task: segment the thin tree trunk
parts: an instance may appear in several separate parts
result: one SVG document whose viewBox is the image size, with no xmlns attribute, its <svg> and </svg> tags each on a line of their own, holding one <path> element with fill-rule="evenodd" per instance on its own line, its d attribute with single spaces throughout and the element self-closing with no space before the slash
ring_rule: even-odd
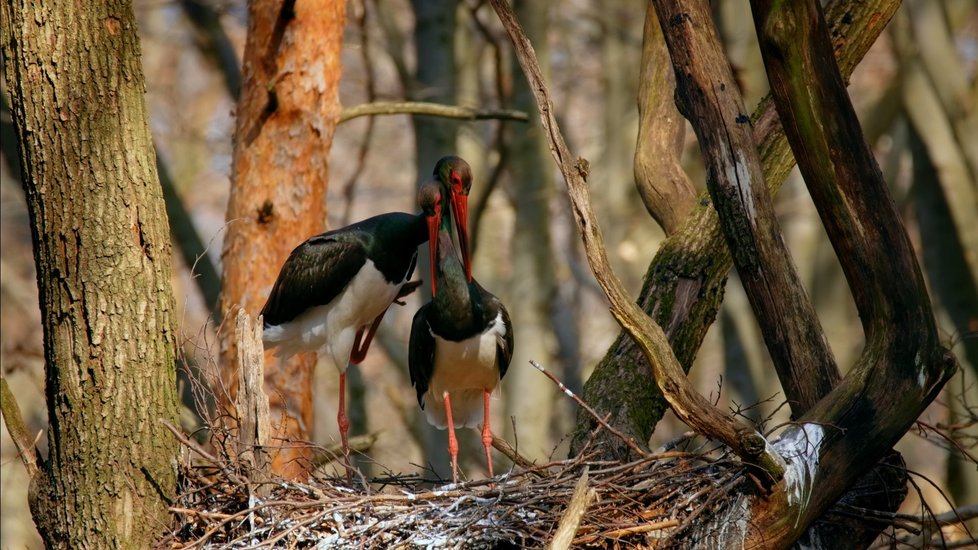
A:
<svg viewBox="0 0 978 550">
<path fill-rule="evenodd" d="M 233 341 L 235 312 L 241 306 L 251 315 L 258 314 L 276 277 L 289 252 L 303 240 L 323 230 L 326 218 L 325 201 L 328 172 L 328 154 L 340 112 L 338 85 L 341 71 L 340 56 L 345 18 L 345 2 L 338 0 L 255 0 L 249 4 L 249 26 L 244 58 L 244 82 L 238 106 L 232 169 L 232 187 L 227 213 L 228 227 L 223 252 L 224 262 L 221 309 L 224 320 L 222 347 L 224 378 L 233 399 L 235 382 Z M 309 447 L 299 442 L 309 440 L 313 419 L 312 394 L 315 359 L 310 353 L 282 362 L 269 353 L 266 357 L 266 392 L 269 396 L 273 430 L 272 440 L 283 447 L 273 455 L 272 470 L 287 477 L 300 477 L 311 467 Z"/>
<path fill-rule="evenodd" d="M 457 0 L 412 0 L 416 22 L 414 31 L 417 65 L 413 82 L 406 83 L 412 100 L 433 102 L 448 105 L 454 105 L 456 94 L 455 44 L 456 12 Z M 433 117 L 414 116 L 416 160 L 419 184 L 429 178 L 438 159 L 449 154 L 455 154 L 457 122 Z M 440 475 L 446 476 L 450 470 L 444 433 L 425 422 L 423 430 L 425 454 L 433 470 Z M 430 291 L 429 272 L 420 268 L 419 274 L 425 283 L 420 290 L 423 302 L 431 300 Z M 425 266 L 429 261 L 427 247 L 420 247 L 418 265 Z"/>
<path fill-rule="evenodd" d="M 46 392 L 50 427 L 48 459 L 32 482 L 31 507 L 38 529 L 49 548 L 148 548 L 169 522 L 166 501 L 175 492 L 177 444 L 161 421 L 176 422 L 177 412 L 171 253 L 167 221 L 147 117 L 139 43 L 131 4 L 124 0 L 78 3 L 58 1 L 36 2 L 6 0 L 0 6 L 5 63 L 31 221 L 44 332 Z"/>
<path fill-rule="evenodd" d="M 532 460 L 544 460 L 552 451 L 551 423 L 553 419 L 555 392 L 553 386 L 541 383 L 540 374 L 528 366 L 531 359 L 552 366 L 554 345 L 548 338 L 550 332 L 550 305 L 555 296 L 554 260 L 551 245 L 550 222 L 550 204 L 553 193 L 553 169 L 533 95 L 523 75 L 515 75 L 513 85 L 513 108 L 530 113 L 530 124 L 511 127 L 509 146 L 512 150 L 509 191 L 511 202 L 516 213 L 512 245 L 512 273 L 508 295 L 511 299 L 509 306 L 517 336 L 513 358 L 505 381 L 507 418 L 515 416 L 521 453 Z M 546 39 L 549 3 L 530 0 L 514 2 L 514 9 L 537 46 L 543 70 L 548 71 Z M 508 422 L 503 425 L 508 431 L 512 431 L 512 424 Z"/>
</svg>

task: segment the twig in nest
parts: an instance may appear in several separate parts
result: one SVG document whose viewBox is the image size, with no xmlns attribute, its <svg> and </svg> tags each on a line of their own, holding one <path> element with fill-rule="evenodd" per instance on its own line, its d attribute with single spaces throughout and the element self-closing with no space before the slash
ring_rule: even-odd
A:
<svg viewBox="0 0 978 550">
<path fill-rule="evenodd" d="M 246 482 L 244 481 L 233 472 L 227 468 L 224 462 L 218 459 L 206 451 L 195 442 L 188 438 L 179 430 L 167 421 L 161 419 L 160 421 L 176 438 L 180 443 L 220 469 L 227 477 L 232 482 L 238 485 L 245 486 Z"/>
<path fill-rule="evenodd" d="M 598 534 L 580 538 L 574 540 L 574 544 L 583 544 L 594 540 L 600 537 L 611 539 L 618 539 L 629 535 L 649 533 L 649 532 L 668 529 L 677 526 L 679 522 L 675 518 L 666 520 L 616 529 Z"/>
<path fill-rule="evenodd" d="M 506 440 L 494 435 L 493 437 L 492 446 L 508 458 L 514 463 L 522 468 L 529 470 L 533 469 L 536 466 L 535 463 L 518 453 Z"/>
<path fill-rule="evenodd" d="M 610 425 L 591 407 L 581 398 L 568 388 L 555 376 L 534 360 L 530 360 L 531 365 L 533 366 L 555 383 L 562 392 L 574 400 L 583 408 L 603 427 L 626 443 L 632 450 L 642 457 L 647 457 L 649 453 L 637 445 L 634 440 Z"/>
</svg>

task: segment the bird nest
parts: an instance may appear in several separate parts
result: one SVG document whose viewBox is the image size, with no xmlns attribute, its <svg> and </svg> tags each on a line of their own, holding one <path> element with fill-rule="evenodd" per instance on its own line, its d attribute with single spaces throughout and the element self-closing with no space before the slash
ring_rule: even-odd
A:
<svg viewBox="0 0 978 550">
<path fill-rule="evenodd" d="M 280 480 L 261 482 L 248 477 L 241 466 L 225 460 L 184 461 L 180 469 L 180 495 L 172 508 L 178 524 L 163 543 L 169 548 L 507 548 L 540 547 L 563 540 L 562 547 L 669 547 L 703 512 L 750 478 L 741 464 L 721 453 L 675 448 L 648 454 L 628 463 L 594 460 L 586 452 L 575 458 L 545 464 L 518 466 L 493 479 L 446 485 L 413 476 L 388 476 L 353 485 L 337 478 L 315 477 L 306 483 Z M 679 447 L 692 444 L 685 439 Z"/>
</svg>

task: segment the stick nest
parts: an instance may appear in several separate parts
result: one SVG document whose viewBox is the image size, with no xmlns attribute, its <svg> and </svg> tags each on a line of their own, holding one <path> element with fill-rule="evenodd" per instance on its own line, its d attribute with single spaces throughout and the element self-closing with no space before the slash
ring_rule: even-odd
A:
<svg viewBox="0 0 978 550">
<path fill-rule="evenodd" d="M 712 453 L 671 449 L 627 463 L 590 460 L 586 456 L 523 468 L 516 467 L 493 479 L 438 486 L 416 476 L 390 476 L 371 480 L 370 489 L 352 488 L 339 478 L 315 477 L 306 484 L 280 480 L 260 482 L 242 473 L 241 465 L 228 462 L 200 464 L 184 461 L 180 471 L 181 494 L 173 508 L 178 523 L 164 544 L 171 548 L 501 548 L 540 547 L 552 542 L 562 520 L 580 522 L 569 527 L 574 547 L 667 547 L 705 510 L 748 478 L 740 462 Z M 583 499 L 586 492 L 590 503 L 576 520 L 564 519 L 570 501 Z M 587 491 L 575 490 L 585 474 Z"/>
</svg>

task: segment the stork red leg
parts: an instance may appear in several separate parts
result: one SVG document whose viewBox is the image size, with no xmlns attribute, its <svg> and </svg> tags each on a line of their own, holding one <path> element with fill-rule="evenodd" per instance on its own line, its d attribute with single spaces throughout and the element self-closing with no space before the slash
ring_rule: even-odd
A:
<svg viewBox="0 0 978 550">
<path fill-rule="evenodd" d="M 382 319 L 386 313 L 387 309 L 385 308 L 384 312 L 377 316 L 369 327 L 365 338 L 361 341 L 363 334 L 362 327 L 357 333 L 354 344 L 354 347 L 351 354 L 350 363 L 356 365 L 360 364 L 366 356 L 369 347 Z"/>
<path fill-rule="evenodd" d="M 344 464 L 346 468 L 347 479 L 348 483 L 352 481 L 352 466 L 350 460 L 350 454 L 348 440 L 348 433 L 350 424 L 345 411 L 345 396 L 346 374 L 342 371 L 339 378 L 339 398 L 337 420 L 341 438 L 342 449 L 344 457 Z"/>
<path fill-rule="evenodd" d="M 457 458 L 459 448 L 455 433 L 449 392 L 445 391 L 443 395 L 445 405 L 448 428 L 449 435 L 448 444 L 448 449 L 450 454 L 452 465 L 453 483 L 458 483 L 458 473 Z"/>
<path fill-rule="evenodd" d="M 487 462 L 488 474 L 490 478 L 493 477 L 493 469 L 490 451 L 493 439 L 490 427 L 490 390 L 484 390 L 484 423 L 482 429 L 482 440 L 485 450 Z"/>
</svg>

